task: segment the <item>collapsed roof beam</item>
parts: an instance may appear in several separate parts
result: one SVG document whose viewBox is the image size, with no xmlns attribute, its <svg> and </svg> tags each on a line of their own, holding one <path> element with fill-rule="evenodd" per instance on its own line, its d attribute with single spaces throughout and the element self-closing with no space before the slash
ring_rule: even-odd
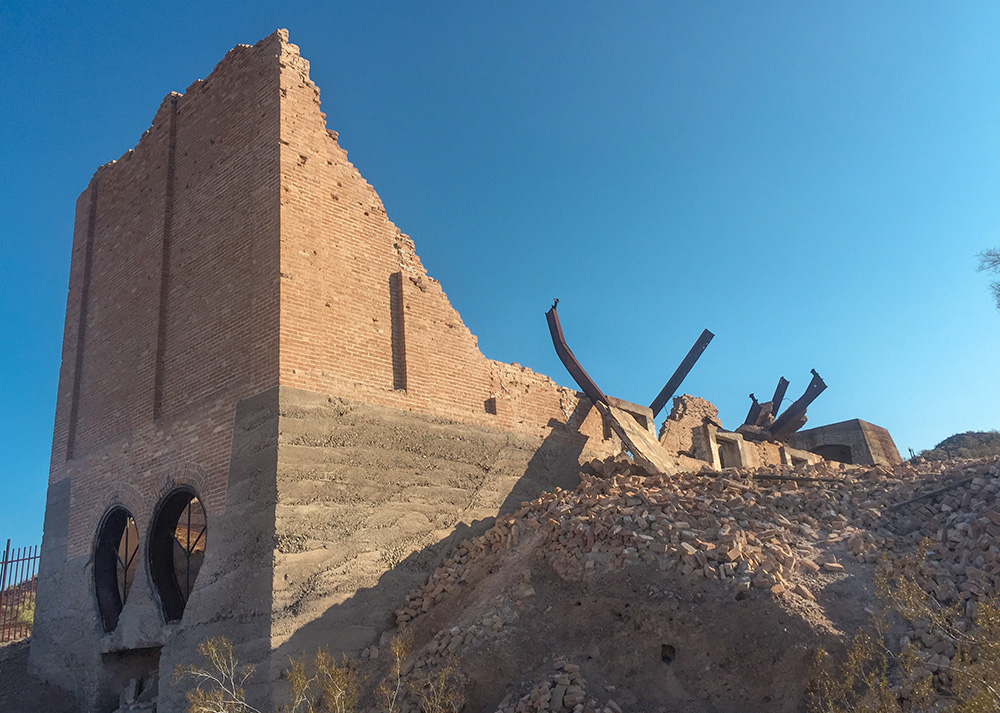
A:
<svg viewBox="0 0 1000 713">
<path fill-rule="evenodd" d="M 608 398 L 584 370 L 567 345 L 562 332 L 556 307 L 559 300 L 555 299 L 552 307 L 545 313 L 551 337 L 557 354 L 565 367 L 586 396 L 595 404 L 600 403 L 609 404 Z"/>
<path fill-rule="evenodd" d="M 810 371 L 813 376 L 803 396 L 790 405 L 788 409 L 778 417 L 769 429 L 772 439 L 779 442 L 786 442 L 805 422 L 805 412 L 808 407 L 827 387 L 818 373 L 814 369 Z"/>
<path fill-rule="evenodd" d="M 752 401 L 749 411 L 743 425 L 759 427 L 766 426 L 769 419 L 773 424 L 775 414 L 779 410 L 787 389 L 789 383 L 782 375 L 779 379 L 771 401 L 762 404 L 758 402 L 753 393 L 749 396 Z"/>
<path fill-rule="evenodd" d="M 789 383 L 790 382 L 783 377 L 780 377 L 771 401 L 771 414 L 775 415 L 779 413 L 781 404 L 784 399 Z"/>
<path fill-rule="evenodd" d="M 661 411 L 663 407 L 672 397 L 684 379 L 715 335 L 710 330 L 705 329 L 663 388 L 651 404 L 650 408 L 653 412 L 654 417 Z"/>
</svg>

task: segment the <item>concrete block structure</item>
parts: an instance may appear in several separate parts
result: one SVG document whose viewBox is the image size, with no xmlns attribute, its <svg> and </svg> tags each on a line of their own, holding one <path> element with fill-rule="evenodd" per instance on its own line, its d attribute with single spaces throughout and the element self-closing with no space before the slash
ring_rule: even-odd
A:
<svg viewBox="0 0 1000 713">
<path fill-rule="evenodd" d="M 170 680 L 174 666 L 193 662 L 198 642 L 225 633 L 262 673 L 249 694 L 259 707 L 271 707 L 272 681 L 291 655 L 322 645 L 351 653 L 376 642 L 405 593 L 425 577 L 449 543 L 486 527 L 492 518 L 576 474 L 579 460 L 615 453 L 621 448 L 585 397 L 525 368 L 489 361 L 416 254 L 413 241 L 390 221 L 377 194 L 356 170 L 326 123 L 308 64 L 280 30 L 256 44 L 233 48 L 207 78 L 166 97 L 136 147 L 98 170 L 78 200 L 31 660 L 35 673 L 77 694 L 85 711 L 115 711 L 124 688 L 151 698 L 157 673 L 159 711 L 183 711 L 183 692 Z"/>
<path fill-rule="evenodd" d="M 884 428 L 859 419 L 853 419 L 810 429 L 800 431 L 793 435 L 790 442 L 794 447 L 816 453 L 826 459 L 851 464 L 893 466 L 903 461 L 889 432 Z"/>
</svg>

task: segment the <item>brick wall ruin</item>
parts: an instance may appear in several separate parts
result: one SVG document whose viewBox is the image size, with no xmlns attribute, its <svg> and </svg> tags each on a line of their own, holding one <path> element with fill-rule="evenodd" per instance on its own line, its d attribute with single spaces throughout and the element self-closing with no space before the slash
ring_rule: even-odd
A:
<svg viewBox="0 0 1000 713">
<path fill-rule="evenodd" d="M 354 631 L 358 642 L 374 637 L 391 616 L 397 590 L 433 567 L 437 543 L 491 518 L 514 493 L 525 498 L 557 483 L 563 463 L 620 449 L 586 400 L 537 373 L 486 359 L 438 283 L 426 274 L 410 239 L 393 225 L 373 188 L 359 174 L 327 126 L 305 61 L 281 30 L 253 46 L 234 47 L 207 78 L 166 97 L 136 148 L 98 170 L 77 205 L 32 661 L 40 675 L 77 693 L 87 710 L 111 710 L 127 680 L 189 661 L 198 641 L 224 631 L 263 658 L 309 623 L 319 638 Z M 197 495 L 208 523 L 203 561 L 180 621 L 165 622 L 148 561 L 151 523 L 178 488 Z M 94 582 L 99 528 L 116 506 L 133 517 L 139 540 L 132 581 L 113 632 L 103 631 Z M 410 473 L 401 456 L 374 469 L 360 465 L 356 448 L 334 442 L 348 413 L 356 425 L 349 437 L 381 443 L 401 454 L 425 449 L 435 468 Z M 349 561 L 358 566 L 319 592 L 289 620 L 287 596 L 304 572 Z M 378 590 L 360 634 L 348 615 L 315 624 L 362 587 Z M 412 558 L 402 584 L 377 588 L 399 559 Z M 181 705 L 167 675 L 161 682 L 161 711 Z M 454 451 L 440 429 L 465 430 L 468 448 Z M 384 477 L 385 498 L 368 498 L 365 478 Z M 309 433 L 293 435 L 299 412 L 309 412 Z M 321 510 L 323 528 L 301 528 Z"/>
<path fill-rule="evenodd" d="M 249 690 L 258 707 L 271 708 L 278 673 L 290 656 L 325 645 L 346 652 L 367 648 L 392 626 L 394 608 L 432 571 L 446 550 L 542 492 L 575 485 L 581 461 L 618 454 L 623 445 L 585 397 L 521 366 L 490 361 L 416 254 L 413 241 L 390 221 L 377 194 L 350 162 L 326 120 L 306 61 L 280 30 L 256 44 L 233 48 L 207 78 L 166 97 L 136 147 L 98 170 L 77 203 L 31 665 L 44 679 L 72 690 L 87 712 L 112 711 L 130 680 L 146 686 L 159 670 L 158 710 L 182 711 L 184 697 L 169 672 L 194 660 L 198 642 L 225 633 L 262 672 Z M 652 410 L 614 400 L 612 425 L 663 452 L 663 472 L 817 461 L 819 456 L 723 430 L 710 403 L 679 396 L 656 444 Z M 858 421 L 872 459 L 895 453 L 889 435 Z"/>
</svg>

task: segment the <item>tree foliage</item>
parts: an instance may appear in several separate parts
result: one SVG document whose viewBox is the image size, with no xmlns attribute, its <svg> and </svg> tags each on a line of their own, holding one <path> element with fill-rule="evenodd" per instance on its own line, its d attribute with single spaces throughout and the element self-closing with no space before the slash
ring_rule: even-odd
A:
<svg viewBox="0 0 1000 713">
<path fill-rule="evenodd" d="M 1000 249 L 988 249 L 979 254 L 979 261 L 978 270 L 987 272 L 996 275 L 1000 275 Z M 998 310 L 1000 310 L 1000 279 L 995 279 L 990 282 L 990 290 L 995 303 Z"/>
</svg>

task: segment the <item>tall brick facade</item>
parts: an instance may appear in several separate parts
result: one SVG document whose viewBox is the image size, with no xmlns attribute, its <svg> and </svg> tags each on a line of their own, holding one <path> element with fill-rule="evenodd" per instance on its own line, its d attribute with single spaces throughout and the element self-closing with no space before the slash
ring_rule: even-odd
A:
<svg viewBox="0 0 1000 713">
<path fill-rule="evenodd" d="M 356 424 L 343 439 L 377 442 L 391 429 L 401 455 L 370 468 L 383 468 L 396 494 L 373 500 L 371 512 L 400 523 L 395 546 L 430 549 L 450 531 L 497 512 L 515 491 L 550 486 L 560 460 L 618 448 L 581 395 L 523 368 L 487 360 L 438 283 L 427 275 L 409 238 L 393 225 L 374 190 L 350 163 L 320 110 L 318 90 L 308 77 L 308 64 L 280 30 L 255 45 L 233 48 L 206 79 L 166 97 L 136 148 L 98 170 L 77 205 L 32 661 L 41 675 L 76 692 L 87 710 L 112 710 L 125 682 L 189 659 L 195 644 L 213 633 L 227 633 L 266 659 L 305 625 L 316 629 L 302 646 L 352 625 L 352 646 L 376 638 L 406 577 L 371 601 L 379 615 L 355 626 L 349 613 L 323 618 L 331 603 L 314 602 L 316 615 L 278 626 L 294 541 L 304 551 L 329 550 L 344 531 L 356 546 L 374 523 L 331 509 L 324 529 L 303 535 L 297 519 L 306 509 L 300 490 L 302 458 L 347 463 L 338 467 L 357 483 L 374 476 L 328 434 L 349 415 Z M 165 496 L 180 486 L 191 487 L 205 507 L 209 532 L 203 565 L 181 620 L 165 622 L 147 562 L 149 526 Z M 136 574 L 115 630 L 101 629 L 94 592 L 94 551 L 102 517 L 118 504 L 134 516 L 140 541 Z M 405 453 L 424 447 L 439 466 L 426 483 L 397 478 Z M 165 674 L 160 683 L 160 710 L 180 710 L 180 697 Z M 480 451 L 455 453 L 445 442 L 452 427 Z M 340 486 L 308 467 L 320 501 Z M 366 569 L 365 582 L 392 580 L 388 565 Z M 308 413 L 309 430 L 292 439 L 300 413 Z M 390 514 L 420 509 L 419 523 Z M 371 561 L 363 546 L 345 557 Z M 450 496 L 425 495 L 448 482 Z M 392 543 L 382 538 L 369 546 L 384 549 Z"/>
</svg>

